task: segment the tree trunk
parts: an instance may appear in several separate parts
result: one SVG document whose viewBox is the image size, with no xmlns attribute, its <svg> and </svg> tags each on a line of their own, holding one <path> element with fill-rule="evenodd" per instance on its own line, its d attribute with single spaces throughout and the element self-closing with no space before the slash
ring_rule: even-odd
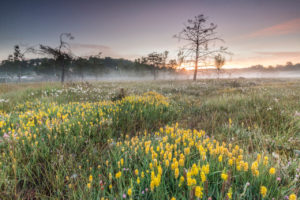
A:
<svg viewBox="0 0 300 200">
<path fill-rule="evenodd" d="M 198 66 L 199 50 L 199 46 L 197 43 L 196 46 L 197 44 L 196 49 L 196 54 L 195 63 L 195 67 L 193 81 L 196 81 L 197 78 Z"/>
<path fill-rule="evenodd" d="M 65 75 L 65 67 L 63 62 L 62 66 L 62 70 L 61 79 L 61 83 L 64 83 Z"/>
</svg>

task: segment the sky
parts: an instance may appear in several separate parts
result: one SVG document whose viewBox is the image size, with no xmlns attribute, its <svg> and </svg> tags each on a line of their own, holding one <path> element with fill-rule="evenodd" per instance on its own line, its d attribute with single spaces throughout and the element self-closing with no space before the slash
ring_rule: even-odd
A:
<svg viewBox="0 0 300 200">
<path fill-rule="evenodd" d="M 203 14 L 208 17 L 208 22 L 212 22 L 218 25 L 216 30 L 220 38 L 225 39 L 223 46 L 227 46 L 233 55 L 227 58 L 226 67 L 247 67 L 252 65 L 261 64 L 265 66 L 280 64 L 284 64 L 288 61 L 295 63 L 300 63 L 300 0 L 25 0 L 1 0 L 0 5 L 0 60 L 6 59 L 13 51 L 13 46 L 17 44 L 23 47 L 41 44 L 57 46 L 60 33 L 71 33 L 76 38 L 70 42 L 73 52 L 79 56 L 85 56 L 94 55 L 101 51 L 104 56 L 119 58 L 134 59 L 148 54 L 154 51 L 161 52 L 168 50 L 171 57 L 175 57 L 179 48 L 185 44 L 172 36 L 181 31 L 185 22 L 199 14 Z"/>
</svg>

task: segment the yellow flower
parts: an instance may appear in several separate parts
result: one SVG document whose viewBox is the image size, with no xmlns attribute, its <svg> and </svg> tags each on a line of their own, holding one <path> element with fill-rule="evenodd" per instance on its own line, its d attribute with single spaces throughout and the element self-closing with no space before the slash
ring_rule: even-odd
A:
<svg viewBox="0 0 300 200">
<path fill-rule="evenodd" d="M 276 173 L 276 169 L 272 167 L 271 169 L 270 167 L 269 174 L 272 175 Z"/>
<path fill-rule="evenodd" d="M 149 165 L 150 170 L 151 168 L 152 170 L 153 165 L 151 162 Z"/>
<path fill-rule="evenodd" d="M 266 155 L 264 158 L 263 164 L 266 165 L 268 164 L 268 157 Z"/>
<path fill-rule="evenodd" d="M 179 166 L 183 167 L 184 165 L 184 159 L 180 158 L 182 159 L 179 159 Z"/>
<path fill-rule="evenodd" d="M 199 186 L 196 186 L 195 189 L 195 196 L 198 198 L 202 198 L 203 192 L 202 193 L 203 189 L 203 188 Z"/>
<path fill-rule="evenodd" d="M 150 183 L 150 187 L 151 191 L 153 191 L 155 186 L 155 185 L 154 181 L 151 181 Z"/>
<path fill-rule="evenodd" d="M 92 182 L 93 180 L 93 176 L 91 174 L 89 177 L 89 182 Z"/>
<path fill-rule="evenodd" d="M 138 176 L 139 172 L 137 168 L 135 171 L 135 175 Z"/>
<path fill-rule="evenodd" d="M 174 197 L 172 197 L 171 200 L 176 200 L 176 198 Z"/>
<path fill-rule="evenodd" d="M 221 176 L 221 177 L 225 182 L 228 178 L 228 175 L 226 173 L 222 173 Z"/>
<path fill-rule="evenodd" d="M 231 186 L 227 194 L 228 198 L 228 199 L 232 199 L 232 189 Z"/>
<path fill-rule="evenodd" d="M 221 154 L 218 158 L 218 161 L 221 162 L 222 162 L 222 156 Z"/>
<path fill-rule="evenodd" d="M 231 127 L 232 123 L 232 119 L 230 117 L 228 121 L 229 121 L 229 129 Z"/>
<path fill-rule="evenodd" d="M 162 175 L 162 167 L 160 165 L 157 167 L 158 173 L 160 175 Z"/>
<path fill-rule="evenodd" d="M 184 151 L 185 155 L 188 155 L 190 152 L 190 148 L 188 147 L 183 149 L 185 150 Z"/>
<path fill-rule="evenodd" d="M 121 177 L 122 173 L 120 170 L 119 172 L 117 172 L 115 176 L 117 179 Z"/>
<path fill-rule="evenodd" d="M 168 167 L 169 165 L 169 160 L 165 160 L 165 166 Z"/>
<path fill-rule="evenodd" d="M 88 189 L 92 188 L 91 187 L 91 183 L 88 183 L 87 186 Z"/>
<path fill-rule="evenodd" d="M 297 196 L 293 193 L 294 194 L 289 195 L 289 200 L 297 200 Z"/>
<path fill-rule="evenodd" d="M 158 176 L 154 178 L 154 183 L 157 188 L 160 184 L 160 176 L 158 174 Z"/>
<path fill-rule="evenodd" d="M 202 170 L 200 175 L 201 177 L 201 181 L 204 182 L 206 181 L 206 177 L 204 172 Z"/>
<path fill-rule="evenodd" d="M 267 188 L 265 186 L 261 186 L 260 189 L 260 193 L 264 199 L 265 195 L 266 197 L 267 192 Z"/>
<path fill-rule="evenodd" d="M 179 169 L 177 167 L 174 172 L 176 180 L 178 178 L 179 174 Z"/>
<path fill-rule="evenodd" d="M 140 184 L 140 178 L 138 176 L 137 180 L 137 184 Z"/>
<path fill-rule="evenodd" d="M 132 189 L 130 187 L 127 192 L 127 193 L 130 197 L 132 194 Z"/>
</svg>

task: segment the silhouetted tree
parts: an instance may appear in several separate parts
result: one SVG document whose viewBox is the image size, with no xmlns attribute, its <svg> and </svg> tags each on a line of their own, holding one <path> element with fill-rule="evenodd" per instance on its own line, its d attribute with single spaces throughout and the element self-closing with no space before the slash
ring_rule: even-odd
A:
<svg viewBox="0 0 300 200">
<path fill-rule="evenodd" d="M 163 54 L 160 54 L 156 52 L 155 52 L 148 54 L 149 55 L 145 58 L 146 63 L 153 66 L 153 70 L 154 80 L 158 79 L 157 78 L 157 71 L 159 68 L 163 63 Z"/>
<path fill-rule="evenodd" d="M 184 54 L 183 50 L 179 50 L 177 54 L 177 62 L 178 66 L 181 66 L 184 61 Z"/>
<path fill-rule="evenodd" d="M 221 46 L 219 49 L 210 49 L 209 45 L 217 41 L 222 41 L 221 39 L 216 36 L 216 32 L 215 31 L 217 27 L 215 24 L 211 23 L 207 26 L 207 18 L 203 15 L 202 14 L 194 17 L 194 19 L 189 19 L 186 24 L 185 24 L 183 29 L 179 34 L 174 36 L 175 37 L 184 40 L 188 42 L 185 47 L 187 54 L 193 54 L 195 68 L 194 73 L 193 80 L 195 81 L 197 77 L 198 64 L 200 60 L 204 60 L 208 57 L 218 52 L 225 52 L 226 50 L 227 49 Z"/>
<path fill-rule="evenodd" d="M 224 66 L 225 62 L 225 57 L 224 57 L 220 54 L 216 55 L 214 58 L 215 66 L 217 70 L 218 78 L 219 80 L 220 71 L 221 73 L 221 68 Z"/>
<path fill-rule="evenodd" d="M 81 78 L 81 81 L 85 80 L 84 79 L 84 73 L 85 69 L 88 65 L 89 64 L 87 59 L 86 59 L 79 57 L 76 61 L 76 67 L 77 71 Z"/>
<path fill-rule="evenodd" d="M 21 52 L 19 45 L 15 45 L 14 48 L 13 59 L 14 63 L 18 69 L 18 79 L 19 83 L 21 81 L 22 71 L 22 62 L 24 58 L 24 56 Z"/>
<path fill-rule="evenodd" d="M 176 59 L 173 59 L 169 60 L 169 65 L 171 69 L 176 69 L 178 65 L 177 64 Z"/>
<path fill-rule="evenodd" d="M 64 37 L 70 40 L 72 40 L 75 38 L 70 34 L 72 33 L 63 33 L 61 34 L 60 35 L 60 43 L 58 47 L 54 48 L 49 46 L 41 45 L 40 46 L 40 52 L 42 52 L 44 54 L 51 56 L 55 59 L 57 65 L 58 64 L 61 68 L 61 83 L 63 83 L 65 79 L 65 76 L 66 68 L 68 65 L 72 60 L 72 55 L 69 44 L 65 41 L 64 42 Z"/>
<path fill-rule="evenodd" d="M 21 80 L 23 68 L 26 66 L 25 55 L 26 54 L 34 51 L 32 47 L 26 48 L 22 50 L 21 49 L 19 45 L 15 45 L 14 47 L 14 51 L 13 55 L 9 55 L 8 57 L 8 61 L 12 63 L 15 68 L 15 69 L 12 71 L 17 70 L 17 71 L 18 82 L 22 81 Z"/>
<path fill-rule="evenodd" d="M 169 51 L 164 51 L 162 55 L 163 68 L 164 67 L 165 68 L 167 63 L 167 59 L 168 57 Z"/>
</svg>

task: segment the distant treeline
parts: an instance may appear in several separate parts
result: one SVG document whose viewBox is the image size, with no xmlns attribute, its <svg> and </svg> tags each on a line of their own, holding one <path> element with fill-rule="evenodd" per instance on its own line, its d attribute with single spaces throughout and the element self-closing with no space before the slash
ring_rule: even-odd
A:
<svg viewBox="0 0 300 200">
<path fill-rule="evenodd" d="M 291 71 L 300 70 L 300 63 L 294 64 L 292 62 L 288 62 L 284 65 L 278 65 L 274 66 L 270 65 L 267 67 L 262 66 L 264 65 L 255 65 L 248 68 L 248 69 L 253 70 L 266 71 L 270 72 L 271 71 Z"/>
<path fill-rule="evenodd" d="M 152 76 L 154 77 L 156 73 L 161 72 L 174 73 L 175 71 L 173 68 L 165 66 L 158 66 L 138 61 L 140 60 L 132 61 L 124 59 L 116 59 L 109 57 L 102 58 L 96 57 L 92 57 L 87 58 L 83 58 L 73 59 L 68 65 L 66 71 L 66 78 L 70 77 L 84 80 L 85 78 L 90 77 L 104 77 L 109 74 L 113 74 L 117 76 L 128 75 L 132 74 L 132 76 Z M 48 58 L 35 58 L 37 59 L 22 60 L 18 60 L 8 59 L 3 61 L 0 65 L 0 77 L 2 78 L 6 77 L 11 79 L 18 78 L 26 79 L 26 77 L 31 76 L 38 76 L 49 79 L 58 79 L 61 75 L 61 65 L 57 64 L 56 59 Z"/>
</svg>

